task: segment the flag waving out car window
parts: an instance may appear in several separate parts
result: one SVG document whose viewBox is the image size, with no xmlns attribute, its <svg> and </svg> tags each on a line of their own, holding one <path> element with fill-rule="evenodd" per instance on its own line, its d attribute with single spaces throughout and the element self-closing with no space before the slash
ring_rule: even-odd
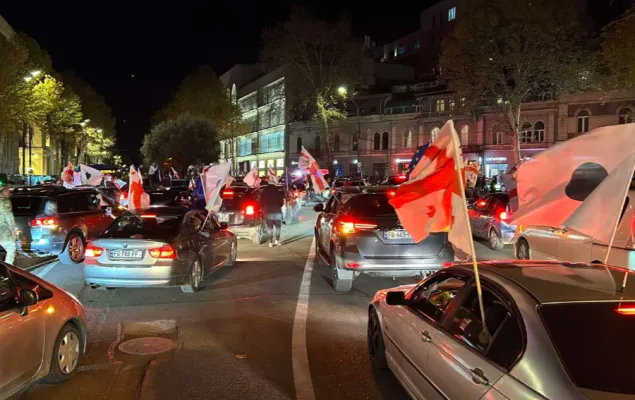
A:
<svg viewBox="0 0 635 400">
<path fill-rule="evenodd" d="M 218 212 L 221 206 L 222 200 L 219 195 L 221 190 L 224 186 L 226 181 L 228 178 L 231 167 L 229 163 L 223 163 L 218 165 L 206 167 L 203 172 L 203 186 L 205 194 L 206 204 L 206 209 L 209 211 Z"/>
</svg>

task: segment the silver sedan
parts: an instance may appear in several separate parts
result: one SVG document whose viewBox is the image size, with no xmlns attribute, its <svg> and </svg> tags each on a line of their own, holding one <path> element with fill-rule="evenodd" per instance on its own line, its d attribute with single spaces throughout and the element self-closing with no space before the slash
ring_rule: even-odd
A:
<svg viewBox="0 0 635 400">
<path fill-rule="evenodd" d="M 632 338 L 635 327 L 635 286 L 621 291 L 624 274 L 635 275 L 628 270 L 595 264 L 574 264 L 551 262 L 521 262 L 503 261 L 480 264 L 485 324 L 481 317 L 471 265 L 459 265 L 443 269 L 420 283 L 379 291 L 369 307 L 368 344 L 372 365 L 377 368 L 389 367 L 414 399 L 635 399 L 635 382 L 632 378 L 635 349 Z"/>
</svg>

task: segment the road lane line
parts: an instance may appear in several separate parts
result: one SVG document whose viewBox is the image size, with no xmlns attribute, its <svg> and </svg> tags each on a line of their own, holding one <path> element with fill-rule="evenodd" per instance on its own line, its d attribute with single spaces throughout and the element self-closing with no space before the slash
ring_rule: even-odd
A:
<svg viewBox="0 0 635 400">
<path fill-rule="evenodd" d="M 35 274 L 39 277 L 42 278 L 56 266 L 58 265 L 58 261 L 54 261 L 46 267 L 38 274 Z"/>
<path fill-rule="evenodd" d="M 310 372 L 307 350 L 306 329 L 310 290 L 311 278 L 316 255 L 316 243 L 314 237 L 312 242 L 306 262 L 301 282 L 293 325 L 292 336 L 292 364 L 294 381 L 297 400 L 315 400 L 315 395 Z"/>
</svg>

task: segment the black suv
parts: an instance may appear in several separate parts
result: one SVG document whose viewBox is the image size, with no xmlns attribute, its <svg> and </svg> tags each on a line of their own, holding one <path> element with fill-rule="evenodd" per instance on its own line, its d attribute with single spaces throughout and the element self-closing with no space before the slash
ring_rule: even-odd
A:
<svg viewBox="0 0 635 400">
<path fill-rule="evenodd" d="M 67 189 L 57 186 L 31 186 L 13 189 L 11 197 L 12 206 L 18 230 L 18 236 L 16 243 L 18 251 L 36 253 L 42 255 L 58 255 L 61 262 L 65 264 L 78 263 L 83 260 L 85 245 L 89 239 L 98 235 L 114 220 L 106 210 L 99 207 L 100 203 L 97 190 L 88 188 L 76 189 Z"/>
<path fill-rule="evenodd" d="M 258 188 L 255 189 L 243 184 L 237 184 L 221 190 L 222 205 L 219 211 L 216 215 L 218 222 L 224 222 L 228 224 L 231 231 L 239 238 L 246 238 L 251 239 L 253 244 L 262 244 L 266 238 L 265 235 L 266 229 L 259 203 L 260 191 Z"/>
</svg>

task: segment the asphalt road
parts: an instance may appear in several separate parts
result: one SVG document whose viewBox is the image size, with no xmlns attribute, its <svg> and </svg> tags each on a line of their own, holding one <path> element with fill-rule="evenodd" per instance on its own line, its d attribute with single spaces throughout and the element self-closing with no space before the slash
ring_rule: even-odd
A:
<svg viewBox="0 0 635 400">
<path fill-rule="evenodd" d="M 239 240 L 238 262 L 232 267 L 224 268 L 206 280 L 204 290 L 194 294 L 183 293 L 177 288 L 94 290 L 83 285 L 82 266 L 66 266 L 55 263 L 39 268 L 35 273 L 75 294 L 87 308 L 89 345 L 78 374 L 69 381 L 59 385 L 34 384 L 11 399 L 122 399 L 359 399 L 408 399 L 407 395 L 390 372 L 375 373 L 371 370 L 366 349 L 367 306 L 376 290 L 402 284 L 413 283 L 414 279 L 385 279 L 360 276 L 349 294 L 336 293 L 331 287 L 329 270 L 311 252 L 314 213 L 307 208 L 302 211 L 300 225 L 283 226 L 282 247 L 253 246 L 249 241 Z M 118 351 L 118 345 L 129 338 L 160 336 L 173 340 L 176 349 L 154 356 L 131 356 Z M 511 258 L 511 249 L 495 252 L 477 242 L 477 256 L 483 260 Z M 138 324 L 145 321 L 152 322 L 146 326 Z"/>
</svg>

